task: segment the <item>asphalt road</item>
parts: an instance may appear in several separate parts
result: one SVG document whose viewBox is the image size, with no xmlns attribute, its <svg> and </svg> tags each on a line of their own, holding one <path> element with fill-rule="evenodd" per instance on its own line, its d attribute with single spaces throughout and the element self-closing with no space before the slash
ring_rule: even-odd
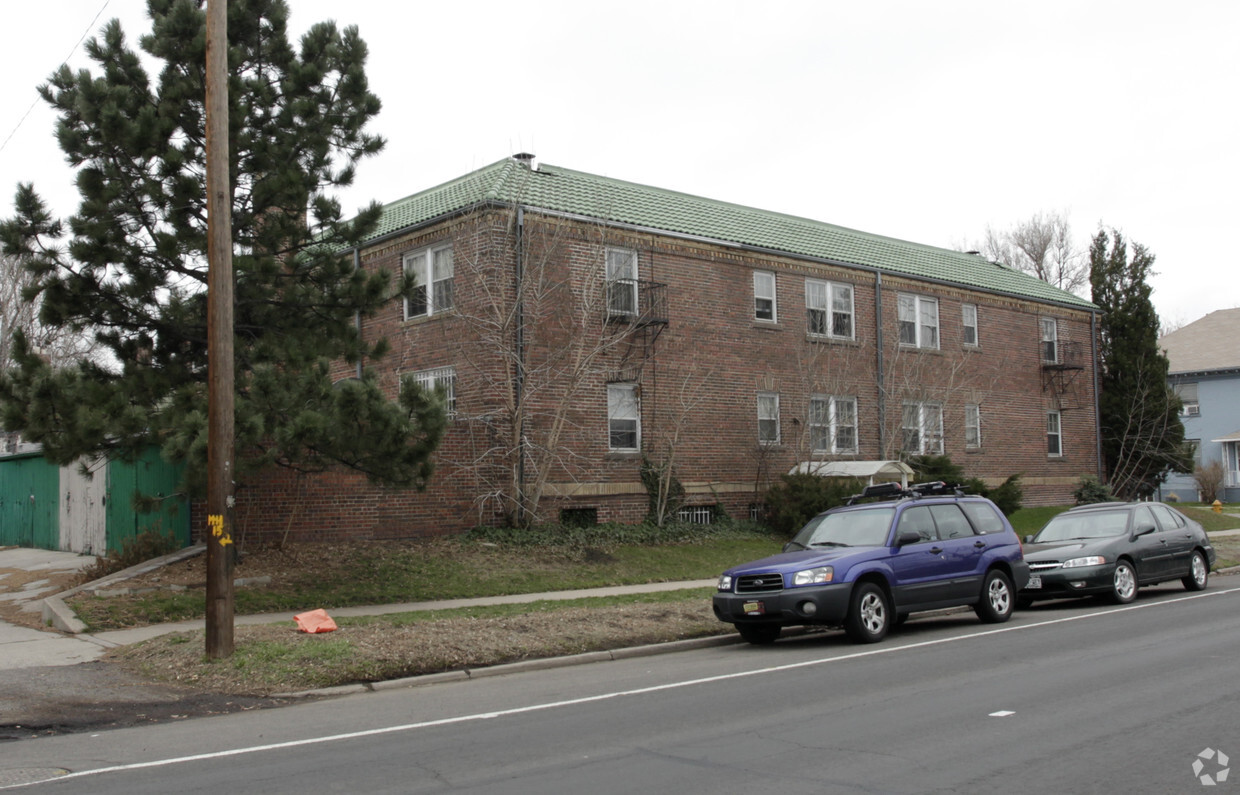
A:
<svg viewBox="0 0 1240 795">
<path fill-rule="evenodd" d="M 1240 768 L 1240 685 L 1235 674 L 1240 652 L 1240 578 L 1219 577 L 1200 595 L 1170 585 L 1144 591 L 1136 603 L 1119 608 L 1088 601 L 1051 603 L 1020 612 L 1007 625 L 981 625 L 971 613 L 912 620 L 880 645 L 856 647 L 838 631 L 782 641 L 773 647 L 735 646 L 367 694 L 289 707 L 157 726 L 43 738 L 4 745 L 0 762 L 0 783 L 55 778 L 22 791 L 42 793 L 394 792 L 551 793 L 707 792 L 712 793 L 1191 792 L 1203 787 L 1197 776 L 1211 776 L 1214 792 L 1240 787 L 1240 778 L 1223 778 L 1233 757 Z"/>
</svg>

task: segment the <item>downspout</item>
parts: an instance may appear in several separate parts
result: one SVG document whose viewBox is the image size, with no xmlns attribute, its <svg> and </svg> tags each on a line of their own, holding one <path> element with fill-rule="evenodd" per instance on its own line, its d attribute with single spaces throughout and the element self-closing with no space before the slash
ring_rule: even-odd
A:
<svg viewBox="0 0 1240 795">
<path fill-rule="evenodd" d="M 524 207 L 518 204 L 517 215 L 515 264 L 516 294 L 516 368 L 514 390 L 514 408 L 520 409 L 522 400 L 525 375 L 525 357 L 523 283 L 524 257 L 523 249 L 524 227 Z M 519 506 L 522 512 L 520 519 L 524 520 L 525 496 L 525 473 L 526 453 L 524 440 L 525 434 L 525 419 L 523 415 L 520 420 L 520 438 L 514 440 L 518 446 L 517 479 Z"/>
<path fill-rule="evenodd" d="M 363 330 L 361 310 L 355 312 L 355 324 L 359 339 L 359 342 L 362 341 L 362 334 Z M 354 246 L 353 253 L 353 263 L 355 271 L 361 270 L 360 248 Z M 361 380 L 363 373 L 363 363 L 362 356 L 359 355 L 358 361 L 356 367 L 356 379 Z"/>
<path fill-rule="evenodd" d="M 879 456 L 884 458 L 886 449 L 886 401 L 884 379 L 884 373 L 882 295 L 882 279 L 881 272 L 876 272 L 875 302 L 876 308 L 875 314 L 876 320 L 876 358 L 877 362 L 876 383 L 878 395 L 879 433 Z"/>
<path fill-rule="evenodd" d="M 1099 385 L 1098 361 L 1097 324 L 1098 313 L 1094 311 L 1090 314 L 1091 342 L 1091 355 L 1093 386 L 1093 394 L 1095 425 L 1095 440 L 1098 477 L 1100 483 L 1105 483 L 1105 463 L 1103 459 Z"/>
</svg>

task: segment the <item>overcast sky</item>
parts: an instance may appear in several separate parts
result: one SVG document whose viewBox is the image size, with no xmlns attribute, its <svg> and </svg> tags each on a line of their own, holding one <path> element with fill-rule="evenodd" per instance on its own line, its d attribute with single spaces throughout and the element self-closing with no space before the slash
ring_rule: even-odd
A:
<svg viewBox="0 0 1240 795">
<path fill-rule="evenodd" d="M 518 152 L 532 152 L 544 163 L 791 214 L 923 243 L 956 249 L 980 241 L 988 226 L 1003 230 L 1039 212 L 1065 212 L 1082 250 L 1101 225 L 1119 229 L 1157 255 L 1153 301 L 1163 320 L 1180 326 L 1214 310 L 1240 306 L 1240 262 L 1231 233 L 1240 217 L 1240 5 L 1236 0 L 1013 2 L 728 2 L 527 2 L 395 3 L 385 0 L 290 0 L 294 32 L 326 18 L 358 26 L 371 51 L 367 74 L 384 107 L 373 129 L 389 140 L 385 152 L 361 165 L 355 187 L 343 196 L 346 209 L 396 200 Z M 60 215 L 77 209 L 72 176 L 53 140 L 53 117 L 34 91 L 58 65 L 88 66 L 79 40 L 115 16 L 134 43 L 148 28 L 144 0 L 56 0 L 51 3 L 5 4 L 0 50 L 4 79 L 0 85 L 0 216 L 9 217 L 17 181 L 32 181 Z"/>
</svg>

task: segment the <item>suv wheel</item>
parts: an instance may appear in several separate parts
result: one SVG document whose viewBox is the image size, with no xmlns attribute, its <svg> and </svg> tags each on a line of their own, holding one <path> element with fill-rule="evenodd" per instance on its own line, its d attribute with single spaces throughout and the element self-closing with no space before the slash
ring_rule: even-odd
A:
<svg viewBox="0 0 1240 795">
<path fill-rule="evenodd" d="M 863 643 L 873 643 L 882 640 L 888 632 L 892 616 L 886 595 L 880 587 L 871 582 L 863 582 L 854 590 L 845 624 L 845 630 L 853 640 Z"/>
<path fill-rule="evenodd" d="M 762 623 L 764 624 L 737 624 L 736 628 L 742 639 L 752 644 L 759 645 L 768 645 L 774 643 L 781 631 L 780 625 L 776 624 Z"/>
<path fill-rule="evenodd" d="M 1014 607 L 1014 598 L 1013 587 L 1010 580 L 1005 573 L 997 569 L 991 569 L 984 578 L 982 590 L 979 600 L 975 607 L 975 611 L 980 620 L 987 623 L 1001 623 L 1007 621 L 1010 617 Z"/>
</svg>

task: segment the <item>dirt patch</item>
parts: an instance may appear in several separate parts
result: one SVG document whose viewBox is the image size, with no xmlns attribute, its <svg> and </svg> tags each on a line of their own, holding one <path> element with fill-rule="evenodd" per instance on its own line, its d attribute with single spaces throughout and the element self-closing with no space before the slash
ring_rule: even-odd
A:
<svg viewBox="0 0 1240 795">
<path fill-rule="evenodd" d="M 290 623 L 240 627 L 235 629 L 235 654 L 226 661 L 204 661 L 202 632 L 163 637 L 110 652 L 107 659 L 147 678 L 214 691 L 255 697 L 358 682 L 368 682 L 533 659 L 644 645 L 733 632 L 714 617 L 708 599 L 697 597 L 679 601 L 591 607 L 530 606 L 529 612 L 497 617 L 401 621 L 395 617 L 341 621 L 336 632 L 311 635 L 300 632 Z"/>
</svg>

